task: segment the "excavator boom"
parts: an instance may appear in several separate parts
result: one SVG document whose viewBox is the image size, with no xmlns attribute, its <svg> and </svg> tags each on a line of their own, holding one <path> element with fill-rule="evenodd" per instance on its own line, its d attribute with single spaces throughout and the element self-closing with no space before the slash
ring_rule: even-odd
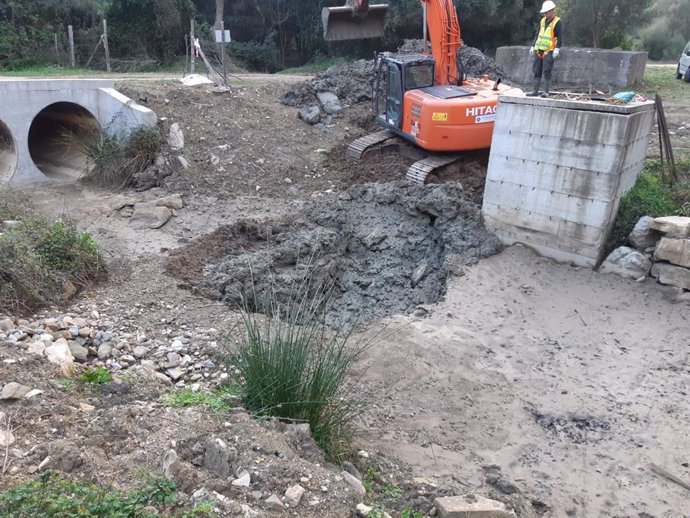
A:
<svg viewBox="0 0 690 518">
<path fill-rule="evenodd" d="M 347 0 L 346 4 L 341 7 L 322 8 L 322 18 L 324 30 L 324 40 L 329 41 L 339 41 L 382 37 L 384 33 L 385 21 L 389 6 L 385 4 L 369 4 L 369 0 Z"/>
</svg>

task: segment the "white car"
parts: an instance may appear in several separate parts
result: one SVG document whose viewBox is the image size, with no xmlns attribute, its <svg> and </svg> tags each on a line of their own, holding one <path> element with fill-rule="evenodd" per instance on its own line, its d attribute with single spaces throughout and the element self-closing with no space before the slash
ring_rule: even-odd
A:
<svg viewBox="0 0 690 518">
<path fill-rule="evenodd" d="M 677 79 L 683 78 L 686 82 L 690 82 L 690 42 L 688 42 L 679 60 L 677 68 L 676 75 Z"/>
</svg>

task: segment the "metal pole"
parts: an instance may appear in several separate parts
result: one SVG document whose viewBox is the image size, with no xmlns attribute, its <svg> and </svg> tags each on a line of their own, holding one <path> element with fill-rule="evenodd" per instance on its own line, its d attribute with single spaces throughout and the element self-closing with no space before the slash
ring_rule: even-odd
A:
<svg viewBox="0 0 690 518">
<path fill-rule="evenodd" d="M 74 68 L 76 66 L 75 57 L 74 41 L 73 26 L 68 24 L 69 53 L 70 51 L 70 66 Z"/>
<path fill-rule="evenodd" d="M 195 24 L 193 18 L 190 22 L 190 36 L 191 42 L 190 40 L 191 46 L 190 44 L 191 50 L 191 64 L 190 66 L 191 74 L 195 74 L 195 56 L 196 52 L 195 41 Z"/>
<path fill-rule="evenodd" d="M 104 18 L 103 23 L 103 41 L 105 53 L 106 65 L 106 70 L 109 74 L 111 71 L 110 57 L 109 50 L 107 32 L 107 22 Z"/>
<path fill-rule="evenodd" d="M 423 30 L 424 52 L 425 56 L 428 52 L 427 47 L 427 34 L 428 30 L 427 23 L 428 5 L 426 1 L 422 1 L 423 7 Z"/>
</svg>

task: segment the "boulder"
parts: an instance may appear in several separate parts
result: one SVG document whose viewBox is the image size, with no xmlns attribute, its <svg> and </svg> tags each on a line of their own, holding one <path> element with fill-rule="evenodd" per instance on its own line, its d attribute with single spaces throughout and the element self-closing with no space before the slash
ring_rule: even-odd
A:
<svg viewBox="0 0 690 518">
<path fill-rule="evenodd" d="M 650 223 L 650 227 L 663 233 L 666 237 L 675 238 L 685 238 L 690 237 L 690 217 L 670 216 L 668 217 L 662 217 L 656 218 Z"/>
<path fill-rule="evenodd" d="M 204 467 L 209 471 L 214 474 L 224 478 L 228 477 L 232 470 L 233 464 L 237 456 L 237 451 L 234 447 L 229 447 L 221 438 L 211 438 L 206 444 L 204 462 Z"/>
<path fill-rule="evenodd" d="M 301 119 L 308 124 L 314 125 L 320 122 L 322 118 L 322 112 L 318 106 L 311 106 L 300 110 L 298 115 L 300 119 Z"/>
<path fill-rule="evenodd" d="M 342 111 L 342 106 L 338 97 L 334 93 L 330 92 L 320 92 L 316 95 L 325 113 L 329 115 L 333 115 L 338 113 Z"/>
<path fill-rule="evenodd" d="M 690 269 L 685 268 L 665 263 L 655 263 L 651 271 L 652 276 L 656 278 L 660 283 L 675 286 L 686 290 L 690 290 Z"/>
<path fill-rule="evenodd" d="M 61 366 L 73 364 L 74 358 L 70 350 L 67 340 L 60 338 L 45 349 L 43 354 L 47 357 L 50 362 Z"/>
<path fill-rule="evenodd" d="M 660 232 L 650 227 L 650 225 L 653 220 L 650 216 L 642 216 L 628 237 L 629 242 L 636 249 L 642 251 L 655 246 L 661 236 Z"/>
<path fill-rule="evenodd" d="M 172 209 L 179 210 L 184 208 L 184 202 L 181 195 L 177 194 L 173 194 L 157 200 L 155 203 L 156 206 L 165 207 Z"/>
<path fill-rule="evenodd" d="M 179 151 L 183 149 L 185 144 L 184 135 L 178 123 L 173 123 L 170 128 L 168 138 L 168 144 L 171 149 L 175 151 Z"/>
<path fill-rule="evenodd" d="M 645 277 L 649 274 L 652 264 L 650 260 L 642 253 L 629 247 L 619 247 L 611 253 L 599 269 L 600 273 L 614 273 L 627 278 L 638 279 Z"/>
<path fill-rule="evenodd" d="M 287 502 L 289 503 L 291 507 L 295 507 L 299 504 L 301 499 L 305 492 L 304 488 L 298 484 L 287 489 L 285 493 L 285 497 Z"/>
<path fill-rule="evenodd" d="M 10 382 L 5 385 L 0 393 L 0 400 L 15 400 L 24 398 L 31 391 L 30 387 L 14 382 Z"/>
<path fill-rule="evenodd" d="M 366 490 L 363 485 L 361 481 L 346 471 L 341 471 L 340 475 L 343 479 L 360 497 L 364 497 L 366 493 Z"/>
<path fill-rule="evenodd" d="M 168 207 L 154 206 L 147 204 L 137 204 L 130 220 L 130 226 L 138 230 L 147 229 L 157 229 L 165 225 L 172 216 L 172 212 Z"/>
<path fill-rule="evenodd" d="M 655 252 L 655 259 L 659 261 L 667 261 L 675 265 L 681 266 L 686 268 L 690 268 L 690 239 L 681 239 L 665 237 L 661 239 L 657 245 Z"/>
<path fill-rule="evenodd" d="M 469 494 L 470 495 L 461 496 L 437 498 L 434 503 L 440 518 L 516 518 L 516 514 L 503 503 L 498 501 L 488 499 L 477 495 Z"/>
</svg>

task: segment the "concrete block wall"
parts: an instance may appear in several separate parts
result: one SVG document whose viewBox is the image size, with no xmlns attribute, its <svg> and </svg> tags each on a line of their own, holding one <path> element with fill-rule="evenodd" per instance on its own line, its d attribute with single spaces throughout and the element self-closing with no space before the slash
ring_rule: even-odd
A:
<svg viewBox="0 0 690 518">
<path fill-rule="evenodd" d="M 80 79 L 42 80 L 10 79 L 0 79 L 0 181 L 16 183 L 43 181 L 49 179 L 34 163 L 29 148 L 29 132 L 36 116 L 47 107 L 56 103 L 72 103 L 76 109 L 85 110 L 91 114 L 104 133 L 117 136 L 126 136 L 132 128 L 143 125 L 152 126 L 158 122 L 155 113 L 114 90 L 113 81 L 107 80 Z"/>
<path fill-rule="evenodd" d="M 486 226 L 507 244 L 522 243 L 532 247 L 547 257 L 584 266 L 593 266 L 599 261 L 617 214 L 620 199 L 634 184 L 643 166 L 654 117 L 654 103 L 646 102 L 627 105 L 502 96 L 496 118 L 483 204 L 483 214 Z"/>
<path fill-rule="evenodd" d="M 618 91 L 631 88 L 643 79 L 647 57 L 646 52 L 633 52 L 571 47 L 564 47 L 555 63 L 551 87 L 560 88 L 568 87 L 589 92 L 589 87 L 606 91 L 613 90 Z M 533 82 L 532 64 L 534 59 L 529 55 L 529 46 L 510 46 L 497 48 L 496 61 L 506 71 L 508 80 L 525 86 L 531 86 Z"/>
</svg>

